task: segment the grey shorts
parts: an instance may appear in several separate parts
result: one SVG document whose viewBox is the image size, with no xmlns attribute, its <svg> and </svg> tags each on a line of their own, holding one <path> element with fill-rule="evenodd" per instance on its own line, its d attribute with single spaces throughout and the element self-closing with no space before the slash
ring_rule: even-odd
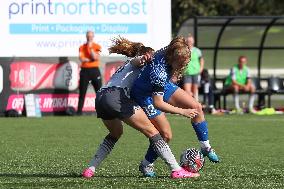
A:
<svg viewBox="0 0 284 189">
<path fill-rule="evenodd" d="M 199 86 L 200 80 L 200 75 L 198 74 L 196 75 L 184 75 L 183 80 L 184 85 L 185 83 L 198 84 Z"/>
<path fill-rule="evenodd" d="M 112 120 L 117 118 L 119 119 L 123 119 L 131 117 L 135 112 L 135 109 L 139 108 L 138 104 L 133 101 L 127 94 L 127 92 L 125 89 L 116 87 L 111 87 L 107 88 L 103 88 L 98 91 L 96 95 L 95 108 L 96 106 L 97 117 L 106 120 Z"/>
</svg>

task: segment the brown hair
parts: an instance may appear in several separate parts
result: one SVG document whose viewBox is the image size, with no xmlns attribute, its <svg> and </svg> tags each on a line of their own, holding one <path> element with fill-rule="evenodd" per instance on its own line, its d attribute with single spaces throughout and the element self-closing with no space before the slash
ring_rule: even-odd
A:
<svg viewBox="0 0 284 189">
<path fill-rule="evenodd" d="M 176 69 L 173 69 L 173 71 L 172 75 L 178 79 L 181 79 L 183 72 L 190 60 L 191 54 L 190 50 L 187 44 L 185 39 L 182 37 L 175 37 L 170 43 L 166 51 L 166 62 L 173 67 L 174 67 L 173 64 L 178 64 L 180 65 L 176 66 Z"/>
<path fill-rule="evenodd" d="M 142 55 L 148 52 L 154 51 L 155 50 L 150 47 L 146 47 L 142 44 L 144 43 L 136 42 L 129 41 L 128 39 L 127 39 L 120 36 L 116 38 L 113 38 L 112 41 L 112 46 L 108 48 L 110 54 L 113 53 L 121 54 L 126 56 L 129 57 L 133 57 Z"/>
</svg>

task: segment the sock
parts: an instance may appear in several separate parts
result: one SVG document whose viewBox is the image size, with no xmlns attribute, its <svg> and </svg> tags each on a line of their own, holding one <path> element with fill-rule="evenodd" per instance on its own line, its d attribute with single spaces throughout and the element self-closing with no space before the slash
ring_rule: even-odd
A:
<svg viewBox="0 0 284 189">
<path fill-rule="evenodd" d="M 208 131 L 207 122 L 205 121 L 198 123 L 192 123 L 193 128 L 194 128 L 196 134 L 199 141 L 208 141 Z"/>
<path fill-rule="evenodd" d="M 154 163 L 157 159 L 159 157 L 158 155 L 153 148 L 151 144 L 150 144 L 148 148 L 147 152 L 145 156 L 145 158 L 142 162 L 142 163 L 144 166 L 148 166 L 150 164 Z"/>
<path fill-rule="evenodd" d="M 199 141 L 200 143 L 200 145 L 202 149 L 211 148 L 211 146 L 209 142 L 209 140 L 205 141 Z"/>
<path fill-rule="evenodd" d="M 145 167 L 151 164 L 153 163 L 151 163 L 147 160 L 144 158 L 145 159 L 141 161 L 143 162 L 141 162 L 144 167 L 145 165 Z"/>
<path fill-rule="evenodd" d="M 177 162 L 172 152 L 171 151 L 170 147 L 168 145 L 163 139 L 160 134 L 157 134 L 155 135 L 149 139 L 150 141 L 150 143 L 155 152 L 159 155 L 159 157 L 165 161 L 167 165 L 171 168 L 172 171 L 176 171 L 181 169 L 181 168 Z"/>
<path fill-rule="evenodd" d="M 118 140 L 115 138 L 109 135 L 108 134 L 100 145 L 96 153 L 90 163 L 90 168 L 94 171 L 107 156 L 112 150 L 115 144 Z"/>
<path fill-rule="evenodd" d="M 251 94 L 249 97 L 249 109 L 252 110 L 253 108 L 255 98 L 255 94 Z"/>
<path fill-rule="evenodd" d="M 94 172 L 95 172 L 95 168 L 96 167 L 92 166 L 88 168 L 90 169 Z"/>
<path fill-rule="evenodd" d="M 239 103 L 239 94 L 238 93 L 234 93 L 233 97 L 234 95 L 235 108 L 238 109 L 236 110 L 241 109 Z"/>
<path fill-rule="evenodd" d="M 210 110 L 211 109 L 214 109 L 214 105 L 209 105 Z"/>
</svg>

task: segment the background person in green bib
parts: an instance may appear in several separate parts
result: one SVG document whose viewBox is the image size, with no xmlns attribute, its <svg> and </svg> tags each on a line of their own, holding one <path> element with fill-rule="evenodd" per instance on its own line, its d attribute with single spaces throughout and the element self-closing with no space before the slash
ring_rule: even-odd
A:
<svg viewBox="0 0 284 189">
<path fill-rule="evenodd" d="M 250 78 L 249 69 L 247 66 L 247 57 L 243 56 L 240 56 L 237 64 L 232 68 L 231 67 L 230 73 L 227 77 L 225 81 L 225 90 L 228 92 L 232 92 L 234 97 L 235 107 L 237 111 L 238 112 L 242 112 L 242 109 L 240 108 L 239 99 L 239 92 L 248 92 L 250 93 L 249 100 L 249 110 L 251 113 L 255 113 L 255 111 L 253 107 L 254 103 L 255 95 L 255 88 L 252 83 Z"/>
<path fill-rule="evenodd" d="M 196 47 L 194 47 L 194 38 L 190 33 L 187 38 L 187 42 L 190 48 L 191 52 L 191 58 L 190 62 L 187 66 L 184 72 L 183 83 L 183 87 L 186 92 L 192 96 L 198 101 L 198 90 L 200 78 L 200 74 L 203 70 L 204 66 L 204 57 L 203 59 L 201 50 Z"/>
</svg>

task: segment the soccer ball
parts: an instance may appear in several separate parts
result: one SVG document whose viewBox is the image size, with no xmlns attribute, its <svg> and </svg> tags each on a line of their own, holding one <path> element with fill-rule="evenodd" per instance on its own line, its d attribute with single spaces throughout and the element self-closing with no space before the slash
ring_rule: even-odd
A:
<svg viewBox="0 0 284 189">
<path fill-rule="evenodd" d="M 189 148 L 182 152 L 182 153 L 180 157 L 180 166 L 187 170 L 188 171 L 195 173 L 199 172 L 202 168 L 205 162 L 205 160 L 203 154 L 198 150 L 194 148 Z"/>
</svg>

